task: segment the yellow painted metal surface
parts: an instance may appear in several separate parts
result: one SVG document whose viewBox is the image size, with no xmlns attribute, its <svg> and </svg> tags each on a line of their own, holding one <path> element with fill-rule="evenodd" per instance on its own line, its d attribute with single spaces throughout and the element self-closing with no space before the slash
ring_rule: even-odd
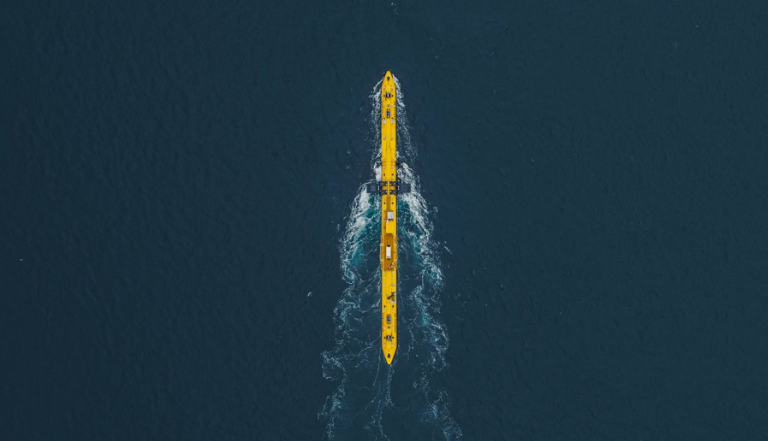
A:
<svg viewBox="0 0 768 441">
<path fill-rule="evenodd" d="M 387 71 L 382 82 L 381 91 L 381 178 L 380 186 L 382 190 L 381 199 L 381 248 L 380 252 L 381 268 L 381 289 L 382 349 L 385 360 L 389 365 L 393 361 L 397 347 L 397 271 L 398 265 L 397 258 L 397 197 L 396 184 L 397 180 L 396 151 L 396 85 L 391 72 Z"/>
</svg>

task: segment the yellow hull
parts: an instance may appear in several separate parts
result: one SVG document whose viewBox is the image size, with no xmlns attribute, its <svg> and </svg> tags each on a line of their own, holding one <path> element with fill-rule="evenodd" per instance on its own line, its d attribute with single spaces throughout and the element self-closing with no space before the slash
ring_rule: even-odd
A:
<svg viewBox="0 0 768 441">
<path fill-rule="evenodd" d="M 381 200 L 381 238 L 380 251 L 381 273 L 381 291 L 382 351 L 388 365 L 392 363 L 397 347 L 397 310 L 396 297 L 398 258 L 397 251 L 397 206 L 396 121 L 396 86 L 391 72 L 387 71 L 382 82 L 381 93 L 381 178 L 380 186 Z"/>
</svg>

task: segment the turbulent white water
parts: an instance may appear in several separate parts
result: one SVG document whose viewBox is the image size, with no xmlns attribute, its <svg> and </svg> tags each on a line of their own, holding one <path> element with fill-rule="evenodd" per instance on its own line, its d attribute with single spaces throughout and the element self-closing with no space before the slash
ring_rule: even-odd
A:
<svg viewBox="0 0 768 441">
<path fill-rule="evenodd" d="M 399 345 L 393 366 L 388 366 L 383 358 L 380 345 L 380 277 L 378 261 L 380 229 L 380 198 L 367 192 L 365 183 L 361 184 L 352 204 L 340 245 L 342 276 L 347 286 L 334 308 L 335 346 L 322 354 L 324 377 L 339 384 L 333 394 L 328 397 L 319 417 L 326 421 L 325 439 L 347 439 L 359 433 L 365 433 L 368 439 L 390 439 L 385 430 L 387 413 L 409 414 L 428 433 L 440 433 L 447 440 L 462 439 L 462 432 L 450 415 L 450 400 L 445 390 L 439 384 L 438 374 L 446 365 L 445 355 L 449 340 L 446 328 L 440 319 L 440 296 L 443 286 L 443 275 L 430 216 L 433 211 L 421 194 L 419 179 L 409 164 L 415 160 L 416 150 L 411 141 L 400 82 L 395 78 L 397 89 L 398 141 L 398 157 L 403 164 L 398 171 L 399 179 L 411 185 L 411 193 L 399 196 L 399 255 L 400 261 L 398 289 L 400 304 L 398 311 Z M 371 162 L 372 181 L 380 178 L 380 82 L 371 93 L 371 127 L 375 147 Z"/>
</svg>

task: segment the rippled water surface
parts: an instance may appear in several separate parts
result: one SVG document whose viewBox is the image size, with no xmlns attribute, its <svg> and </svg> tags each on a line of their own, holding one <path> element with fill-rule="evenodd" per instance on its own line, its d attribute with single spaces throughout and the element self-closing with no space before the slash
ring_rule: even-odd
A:
<svg viewBox="0 0 768 441">
<path fill-rule="evenodd" d="M 508 440 L 683 440 L 768 438 L 765 312 L 768 308 L 768 80 L 768 7 L 762 2 L 479 2 L 113 2 L 56 2 L 40 0 L 6 5 L 0 15 L 0 232 L 0 352 L 0 440 Z M 378 339 L 377 200 L 364 190 L 377 174 L 376 84 L 388 69 L 398 76 L 402 173 L 416 191 L 401 200 L 400 346 L 392 368 L 383 363 Z"/>
</svg>

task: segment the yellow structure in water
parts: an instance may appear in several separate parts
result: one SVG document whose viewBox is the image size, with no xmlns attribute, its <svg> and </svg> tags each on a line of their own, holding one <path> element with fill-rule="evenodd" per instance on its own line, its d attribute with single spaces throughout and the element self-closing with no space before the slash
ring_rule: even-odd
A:
<svg viewBox="0 0 768 441">
<path fill-rule="evenodd" d="M 397 135 L 396 94 L 396 85 L 391 72 L 387 71 L 382 82 L 381 93 L 381 180 L 378 184 L 378 192 L 381 197 L 381 235 L 380 252 L 381 274 L 381 309 L 382 351 L 388 365 L 392 363 L 397 347 L 397 277 L 398 261 L 397 238 L 397 195 L 400 189 L 397 177 L 397 163 L 396 140 Z"/>
</svg>

